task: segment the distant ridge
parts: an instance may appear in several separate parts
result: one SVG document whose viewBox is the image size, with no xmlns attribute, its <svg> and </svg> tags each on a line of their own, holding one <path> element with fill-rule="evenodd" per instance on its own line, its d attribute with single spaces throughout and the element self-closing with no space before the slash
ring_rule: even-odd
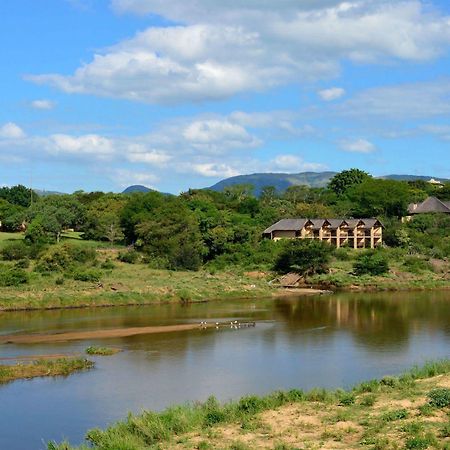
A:
<svg viewBox="0 0 450 450">
<path fill-rule="evenodd" d="M 255 187 L 254 194 L 258 196 L 261 192 L 262 188 L 266 186 L 274 186 L 278 192 L 284 192 L 288 187 L 296 185 L 304 185 L 316 188 L 321 187 L 325 187 L 333 176 L 338 172 L 327 171 L 325 172 L 304 172 L 296 174 L 282 173 L 257 173 L 246 175 L 241 175 L 228 178 L 220 181 L 209 188 L 215 191 L 222 191 L 227 187 L 239 184 L 250 184 Z M 391 174 L 393 175 L 382 176 L 377 178 L 397 180 L 400 181 L 411 181 L 422 180 L 427 181 L 433 178 L 444 183 L 450 181 L 447 179 L 429 176 L 403 175 Z"/>
<path fill-rule="evenodd" d="M 158 192 L 163 195 L 168 196 L 172 196 L 173 194 L 158 191 L 147 187 L 142 185 L 133 185 L 128 187 L 121 193 L 124 194 L 141 193 L 154 192 Z"/>
<path fill-rule="evenodd" d="M 126 194 L 138 192 L 143 192 L 143 193 L 152 191 L 152 189 L 142 185 L 132 185 L 128 187 L 121 193 Z"/>
<path fill-rule="evenodd" d="M 280 173 L 258 173 L 247 175 L 240 175 L 225 179 L 208 188 L 217 191 L 222 191 L 227 187 L 239 184 L 252 184 L 255 188 L 254 195 L 259 195 L 263 187 L 268 186 L 274 186 L 279 192 L 283 192 L 289 187 L 295 185 L 306 185 L 310 187 L 325 187 L 329 181 L 337 172 L 305 172 L 296 174 Z"/>
</svg>

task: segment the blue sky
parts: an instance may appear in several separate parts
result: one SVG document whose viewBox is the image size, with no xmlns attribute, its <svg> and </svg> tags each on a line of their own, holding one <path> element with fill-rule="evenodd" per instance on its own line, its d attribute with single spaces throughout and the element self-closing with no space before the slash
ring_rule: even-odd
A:
<svg viewBox="0 0 450 450">
<path fill-rule="evenodd" d="M 450 4 L 435 0 L 228 0 L 27 0 L 0 3 L 0 54 L 4 57 L 0 77 L 2 105 L 0 112 L 0 185 L 31 184 L 36 188 L 69 192 L 80 189 L 118 191 L 131 184 L 142 184 L 174 194 L 192 187 L 205 187 L 231 175 L 259 172 L 291 172 L 337 170 L 356 166 L 376 175 L 402 173 L 450 177 Z"/>
</svg>

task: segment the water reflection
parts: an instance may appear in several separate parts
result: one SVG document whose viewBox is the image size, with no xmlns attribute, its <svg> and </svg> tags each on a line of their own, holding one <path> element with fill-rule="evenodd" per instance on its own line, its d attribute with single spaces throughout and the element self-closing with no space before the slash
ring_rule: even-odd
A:
<svg viewBox="0 0 450 450">
<path fill-rule="evenodd" d="M 212 393 L 225 400 L 249 393 L 261 394 L 277 389 L 345 386 L 361 380 L 397 372 L 428 359 L 450 356 L 450 292 L 419 293 L 339 294 L 323 297 L 292 298 L 218 302 L 201 304 L 57 311 L 0 314 L 0 334 L 56 332 L 93 329 L 175 324 L 188 322 L 245 320 L 257 322 L 256 328 L 205 330 L 138 336 L 108 340 L 30 345 L 0 345 L 0 356 L 81 352 L 90 344 L 121 346 L 125 351 L 111 358 L 96 358 L 96 370 L 62 379 L 42 379 L 13 383 L 0 388 L 1 417 L 0 424 L 0 449 L 42 448 L 42 440 L 68 438 L 79 443 L 86 429 L 93 426 L 103 426 L 112 421 L 125 417 L 128 411 L 138 411 L 143 408 L 161 409 L 170 404 L 193 400 L 203 400 Z"/>
</svg>

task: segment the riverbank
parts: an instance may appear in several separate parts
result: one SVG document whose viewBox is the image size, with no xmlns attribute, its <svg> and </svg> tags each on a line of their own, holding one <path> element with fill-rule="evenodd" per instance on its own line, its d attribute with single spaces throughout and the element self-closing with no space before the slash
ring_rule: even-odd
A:
<svg viewBox="0 0 450 450">
<path fill-rule="evenodd" d="M 26 379 L 42 377 L 67 376 L 75 372 L 89 369 L 93 367 L 94 363 L 88 360 L 80 358 L 64 358 L 52 359 L 42 358 L 29 363 L 19 363 L 12 365 L 0 365 L 0 385 L 9 382 L 20 379 Z"/>
<path fill-rule="evenodd" d="M 90 447 L 72 447 L 68 444 L 49 444 L 49 450 L 124 448 L 130 449 L 159 448 L 179 450 L 196 449 L 233 449 L 238 450 L 263 449 L 291 450 L 300 448 L 319 449 L 356 449 L 360 448 L 383 449 L 416 449 L 437 448 L 444 449 L 450 447 L 450 360 L 426 364 L 420 368 L 415 368 L 399 377 L 387 377 L 362 383 L 350 390 L 331 391 L 316 389 L 306 393 L 296 389 L 285 392 L 276 392 L 265 397 L 248 396 L 223 405 L 211 398 L 205 403 L 172 407 L 160 413 L 144 412 L 139 415 L 130 415 L 126 421 L 115 424 L 105 430 L 95 429 L 88 432 L 87 437 Z"/>
<path fill-rule="evenodd" d="M 430 270 L 419 270 L 414 273 L 407 271 L 401 262 L 391 264 L 391 270 L 384 276 L 356 276 L 352 274 L 352 260 L 341 261 L 337 259 L 332 262 L 328 273 L 310 277 L 300 286 L 287 289 L 282 287 L 276 282 L 277 276 L 273 271 L 248 271 L 235 267 L 223 271 L 201 270 L 197 272 L 156 270 L 143 263 L 129 264 L 117 260 L 116 249 L 97 249 L 97 265 L 89 269 L 83 269 L 88 275 L 95 271 L 96 281 L 86 281 L 75 279 L 70 273 L 53 272 L 43 273 L 35 271 L 31 265 L 27 270 L 29 282 L 16 286 L 0 287 L 0 311 L 35 310 L 46 309 L 146 305 L 174 302 L 188 303 L 209 301 L 219 299 L 315 295 L 337 290 L 364 291 L 444 289 L 450 288 L 450 266 L 448 262 L 440 260 L 426 267 Z M 4 263 L 12 267 L 14 263 Z"/>
</svg>

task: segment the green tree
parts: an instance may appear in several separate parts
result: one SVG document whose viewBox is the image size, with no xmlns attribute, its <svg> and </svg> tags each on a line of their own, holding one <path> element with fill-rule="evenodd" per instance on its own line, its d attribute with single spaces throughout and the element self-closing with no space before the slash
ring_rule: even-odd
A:
<svg viewBox="0 0 450 450">
<path fill-rule="evenodd" d="M 316 273 L 323 273 L 327 270 L 330 259 L 334 249 L 327 243 L 317 240 L 289 240 L 284 243 L 284 247 L 277 258 L 274 268 L 277 272 L 282 273 L 296 272 L 306 276 Z"/>
<path fill-rule="evenodd" d="M 368 173 L 359 169 L 353 168 L 351 169 L 342 171 L 334 176 L 330 181 L 328 185 L 329 189 L 333 191 L 339 196 L 344 195 L 348 190 L 354 186 L 362 183 L 372 177 Z"/>
<path fill-rule="evenodd" d="M 390 180 L 367 178 L 363 183 L 354 186 L 347 191 L 347 196 L 351 203 L 351 214 L 355 217 L 373 217 L 377 216 L 392 217 L 401 217 L 407 215 L 407 207 L 411 197 L 411 193 L 410 188 L 406 182 L 402 182 Z"/>
<path fill-rule="evenodd" d="M 6 199 L 10 204 L 16 205 L 27 208 L 31 205 L 32 201 L 35 202 L 38 198 L 36 193 L 30 189 L 22 185 L 16 185 L 18 186 L 0 188 L 0 199 Z"/>
</svg>

